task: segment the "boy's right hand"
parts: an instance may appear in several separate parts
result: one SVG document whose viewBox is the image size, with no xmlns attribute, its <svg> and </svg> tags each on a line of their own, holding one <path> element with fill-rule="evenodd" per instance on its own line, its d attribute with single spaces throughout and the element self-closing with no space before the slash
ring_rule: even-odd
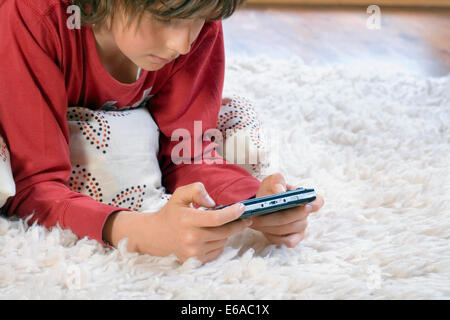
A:
<svg viewBox="0 0 450 320">
<path fill-rule="evenodd" d="M 237 220 L 246 208 L 239 208 L 239 203 L 220 210 L 200 210 L 191 206 L 194 202 L 202 207 L 212 208 L 216 205 L 211 201 L 203 184 L 199 182 L 177 188 L 166 205 L 161 210 L 151 214 L 121 211 L 118 215 L 125 213 L 121 218 L 117 217 L 117 227 L 112 229 L 112 238 L 121 239 L 125 237 L 129 237 L 128 250 L 158 256 L 167 256 L 174 253 L 182 263 L 191 257 L 196 257 L 203 263 L 216 259 L 223 251 L 229 237 L 243 230 L 251 224 L 251 220 Z M 113 235 L 116 228 L 116 236 Z"/>
</svg>

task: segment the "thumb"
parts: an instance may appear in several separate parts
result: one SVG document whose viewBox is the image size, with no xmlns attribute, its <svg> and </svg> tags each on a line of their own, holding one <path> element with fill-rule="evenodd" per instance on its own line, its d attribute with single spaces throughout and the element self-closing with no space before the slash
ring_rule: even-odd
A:
<svg viewBox="0 0 450 320">
<path fill-rule="evenodd" d="M 286 182 L 282 174 L 280 173 L 276 173 L 271 176 L 270 186 L 271 185 L 272 192 L 277 193 L 287 192 L 286 191 Z"/>
<path fill-rule="evenodd" d="M 188 206 L 194 203 L 199 204 L 197 205 L 210 208 L 215 207 L 215 203 L 213 199 L 209 195 L 202 182 L 197 182 L 188 185 L 177 188 L 171 198 L 174 198 L 173 201 L 183 206 Z"/>
</svg>

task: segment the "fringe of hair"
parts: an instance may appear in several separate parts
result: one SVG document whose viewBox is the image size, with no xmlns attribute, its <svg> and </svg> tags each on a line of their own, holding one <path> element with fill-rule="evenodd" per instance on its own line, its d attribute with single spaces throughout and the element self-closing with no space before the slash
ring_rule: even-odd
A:
<svg viewBox="0 0 450 320">
<path fill-rule="evenodd" d="M 239 6 L 243 4 L 246 0 L 72 0 L 72 3 L 80 8 L 81 14 L 81 23 L 84 25 L 89 24 L 101 25 L 109 18 L 113 19 L 117 10 L 122 10 L 129 16 L 128 23 L 130 24 L 137 15 L 140 19 L 145 12 L 149 12 L 157 16 L 168 19 L 204 18 L 208 21 L 220 20 L 225 19 L 231 16 Z"/>
</svg>

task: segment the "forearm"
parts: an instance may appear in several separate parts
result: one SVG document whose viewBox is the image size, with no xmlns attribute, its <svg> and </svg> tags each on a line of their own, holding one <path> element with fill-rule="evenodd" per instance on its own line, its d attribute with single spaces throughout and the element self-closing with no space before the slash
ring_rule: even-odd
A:
<svg viewBox="0 0 450 320">
<path fill-rule="evenodd" d="M 37 176 L 29 181 L 17 181 L 17 192 L 16 196 L 10 198 L 6 204 L 2 209 L 3 214 L 14 215 L 27 220 L 30 225 L 36 221 L 40 225 L 50 228 L 60 225 L 63 229 L 69 229 L 80 238 L 87 237 L 103 243 L 102 238 L 102 232 L 106 220 L 112 213 L 119 210 L 124 211 L 128 211 L 128 209 L 120 208 L 100 203 L 89 197 L 72 191 L 61 183 L 54 181 L 47 181 L 32 184 L 33 180 L 39 178 Z M 54 174 L 47 174 L 50 176 L 54 178 Z M 23 187 L 28 184 L 32 185 L 28 187 Z"/>
<path fill-rule="evenodd" d="M 161 142 L 160 165 L 162 173 L 162 183 L 167 188 L 168 192 L 172 193 L 179 187 L 197 182 L 202 182 L 211 197 L 213 198 L 217 205 L 227 205 L 236 202 L 254 197 L 260 185 L 260 181 L 251 175 L 248 171 L 237 165 L 227 162 L 221 155 L 216 152 L 207 152 L 213 145 L 204 144 L 201 155 L 196 154 L 193 158 L 196 159 L 201 157 L 201 162 L 197 164 L 194 160 L 189 163 L 181 163 L 175 164 L 172 160 L 172 154 L 174 145 L 169 142 L 167 138 L 162 137 Z"/>
<path fill-rule="evenodd" d="M 140 214 L 136 212 L 128 211 L 118 211 L 111 214 L 106 221 L 103 230 L 103 238 L 104 242 L 116 248 L 117 248 L 120 241 L 125 238 L 129 239 L 127 248 L 129 252 L 134 252 L 138 251 L 138 246 L 133 237 L 129 237 L 137 233 L 136 227 L 140 218 Z"/>
<path fill-rule="evenodd" d="M 137 252 L 141 254 L 148 254 L 156 256 L 166 256 L 174 252 L 168 248 L 168 244 L 173 241 L 168 241 L 168 228 L 171 229 L 170 222 L 165 219 L 163 209 L 151 214 L 132 211 L 119 211 L 112 214 L 107 220 L 103 229 L 103 240 L 113 247 L 118 248 L 119 242 L 124 239 L 128 239 L 127 248 L 128 252 Z"/>
<path fill-rule="evenodd" d="M 119 242 L 124 239 L 128 239 L 127 248 L 128 252 L 137 252 L 143 254 L 149 254 L 157 256 L 165 256 L 171 253 L 166 250 L 167 241 L 165 232 L 161 231 L 167 226 L 168 222 L 160 218 L 162 210 L 150 214 L 132 211 L 117 211 L 109 216 L 103 228 L 103 240 L 111 246 L 118 248 Z"/>
<path fill-rule="evenodd" d="M 226 164 L 220 165 L 210 164 L 195 165 L 195 164 L 190 165 L 178 166 L 163 176 L 163 183 L 169 192 L 173 192 L 177 188 L 181 186 L 196 182 L 202 182 L 210 195 L 217 205 L 226 205 L 251 198 L 255 196 L 260 186 L 260 181 L 249 174 L 248 172 L 236 165 Z"/>
</svg>

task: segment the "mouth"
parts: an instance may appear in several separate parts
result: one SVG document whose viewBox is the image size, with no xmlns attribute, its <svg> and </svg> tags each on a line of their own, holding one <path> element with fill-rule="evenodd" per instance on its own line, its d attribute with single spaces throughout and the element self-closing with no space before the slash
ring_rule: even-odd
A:
<svg viewBox="0 0 450 320">
<path fill-rule="evenodd" d="M 149 56 L 156 62 L 162 64 L 166 64 L 170 62 L 175 59 L 169 59 L 171 60 L 163 58 L 153 55 L 150 54 Z"/>
</svg>

